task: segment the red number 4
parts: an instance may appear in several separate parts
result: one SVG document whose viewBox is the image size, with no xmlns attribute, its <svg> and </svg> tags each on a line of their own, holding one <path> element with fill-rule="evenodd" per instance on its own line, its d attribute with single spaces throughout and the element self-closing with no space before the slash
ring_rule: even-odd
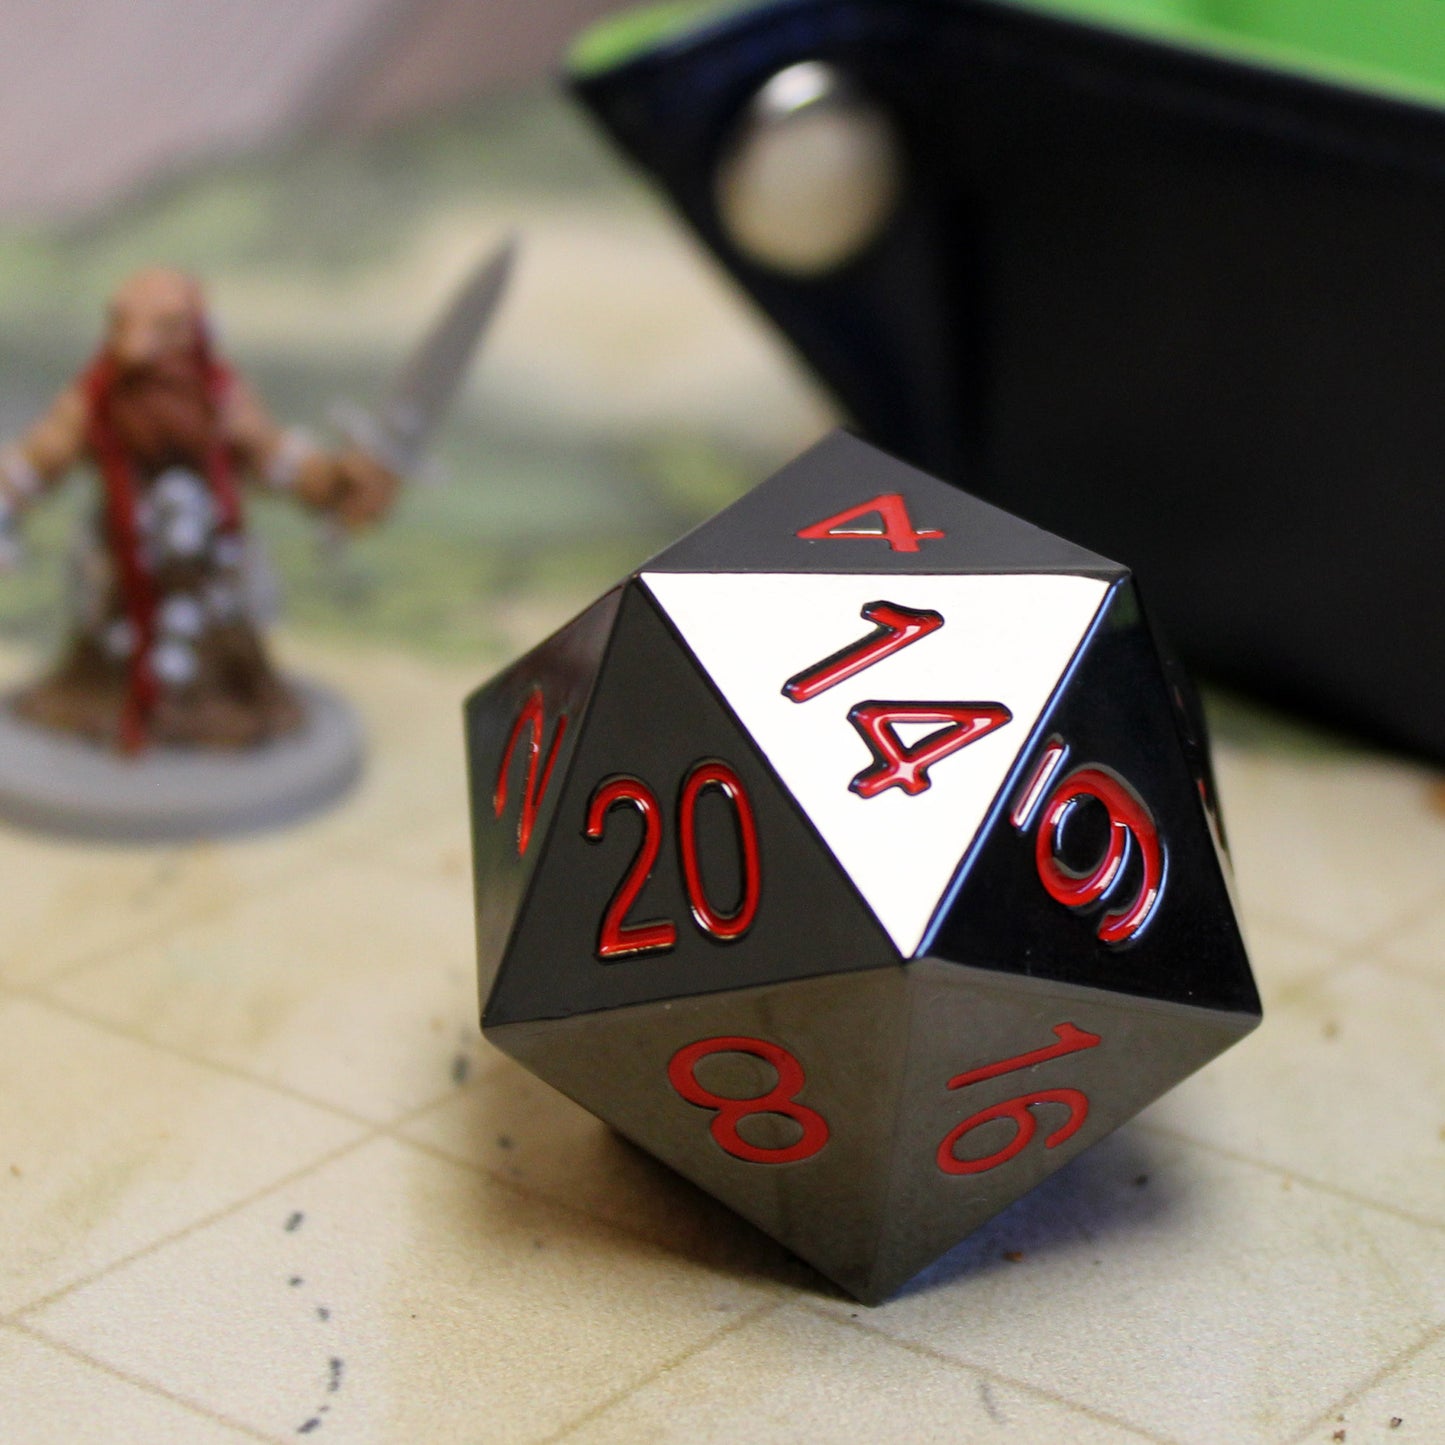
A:
<svg viewBox="0 0 1445 1445">
<path fill-rule="evenodd" d="M 1012 713 L 1000 703 L 930 703 L 869 701 L 855 705 L 847 715 L 873 753 L 874 765 L 858 774 L 850 784 L 850 790 L 867 800 L 894 786 L 913 797 L 929 788 L 928 768 L 1012 720 Z M 896 730 L 899 724 L 941 725 L 910 747 L 903 744 Z"/>
<path fill-rule="evenodd" d="M 911 553 L 920 552 L 919 541 L 943 538 L 946 533 L 936 529 L 914 530 L 902 494 L 892 493 L 878 496 L 800 529 L 795 535 L 804 540 L 861 539 L 885 540 L 893 551 Z M 851 526 L 870 514 L 877 514 L 880 525 L 877 529 Z"/>
</svg>

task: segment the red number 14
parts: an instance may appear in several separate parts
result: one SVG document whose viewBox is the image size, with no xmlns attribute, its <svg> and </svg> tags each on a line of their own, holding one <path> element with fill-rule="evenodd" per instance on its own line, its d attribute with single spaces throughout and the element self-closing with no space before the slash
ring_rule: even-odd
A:
<svg viewBox="0 0 1445 1445">
<path fill-rule="evenodd" d="M 874 763 L 851 779 L 850 790 L 867 800 L 895 786 L 911 797 L 930 788 L 929 768 L 1010 721 L 1013 714 L 999 702 L 929 702 L 866 700 L 853 705 L 847 717 L 869 748 Z M 861 616 L 876 625 L 873 632 L 790 678 L 781 690 L 794 703 L 807 702 L 938 630 L 945 622 L 937 611 L 909 608 L 882 600 L 864 605 Z M 897 728 L 910 725 L 929 725 L 935 729 L 911 745 L 904 745 Z"/>
</svg>

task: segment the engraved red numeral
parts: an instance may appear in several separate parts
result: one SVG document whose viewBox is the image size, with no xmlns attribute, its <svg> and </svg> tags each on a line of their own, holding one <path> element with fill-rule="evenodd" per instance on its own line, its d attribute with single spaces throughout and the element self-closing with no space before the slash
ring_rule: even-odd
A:
<svg viewBox="0 0 1445 1445">
<path fill-rule="evenodd" d="M 1064 1124 L 1046 1138 L 1045 1147 L 1054 1148 L 1072 1136 L 1085 1122 L 1088 1112 L 1088 1100 L 1082 1092 L 1069 1088 L 1038 1091 L 1012 1099 L 982 1110 L 960 1123 L 940 1143 L 937 1155 L 938 1166 L 943 1172 L 956 1175 L 968 1175 L 986 1172 L 1006 1163 L 1028 1146 L 1037 1129 L 1037 1122 L 1031 1108 L 1050 1103 L 1065 1105 L 1071 1114 Z M 1005 1118 L 1016 1124 L 1016 1131 L 1009 1143 L 991 1155 L 977 1159 L 958 1158 L 954 1147 L 973 1129 L 991 1121 Z"/>
<path fill-rule="evenodd" d="M 851 790 L 867 800 L 895 785 L 911 796 L 924 792 L 930 785 L 928 768 L 1012 720 L 1011 710 L 999 703 L 929 703 L 868 701 L 854 706 L 847 715 L 872 752 L 876 764 L 858 774 L 849 785 Z M 942 725 L 911 746 L 905 746 L 895 730 L 899 724 L 938 724 Z"/>
<path fill-rule="evenodd" d="M 937 611 L 912 609 L 883 601 L 868 603 L 860 610 L 863 619 L 878 624 L 873 632 L 790 679 L 783 687 L 782 692 L 795 703 L 804 703 L 943 626 L 943 618 Z"/>
<path fill-rule="evenodd" d="M 945 1136 L 938 1146 L 936 1157 L 939 1170 L 952 1175 L 971 1175 L 995 1169 L 1020 1154 L 1032 1140 L 1039 1126 L 1032 1109 L 1048 1103 L 1068 1108 L 1068 1118 L 1045 1139 L 1045 1148 L 1055 1148 L 1074 1135 L 1088 1118 L 1089 1102 L 1084 1092 L 1071 1088 L 1056 1088 L 1035 1091 L 985 1108 L 965 1119 Z M 1099 1046 L 1102 1038 L 1065 1021 L 1052 1029 L 1059 1043 L 959 1074 L 948 1082 L 948 1088 L 955 1089 L 1021 1069 L 1030 1068 L 1057 1057 Z M 1012 1138 L 992 1155 L 976 1158 L 959 1158 L 956 1151 L 960 1141 L 976 1128 L 997 1119 L 1008 1119 L 1016 1127 Z"/>
<path fill-rule="evenodd" d="M 678 1050 L 668 1065 L 668 1079 L 675 1091 L 690 1104 L 716 1111 L 708 1129 L 723 1151 L 746 1162 L 777 1164 L 798 1162 L 816 1155 L 829 1141 L 829 1127 L 818 1111 L 796 1101 L 806 1082 L 804 1071 L 796 1057 L 779 1045 L 747 1036 L 725 1036 L 699 1040 Z M 761 1095 L 740 1099 L 719 1095 L 701 1086 L 694 1072 L 699 1060 L 723 1052 L 741 1052 L 761 1059 L 773 1067 L 778 1077 L 774 1087 Z M 778 1114 L 797 1123 L 802 1136 L 790 1146 L 766 1149 L 748 1142 L 737 1130 L 741 1119 L 757 1114 Z"/>
<path fill-rule="evenodd" d="M 716 761 L 697 764 L 686 779 L 679 799 L 679 839 L 684 881 L 693 917 L 704 932 L 722 941 L 731 941 L 745 934 L 753 922 L 760 898 L 760 862 L 756 825 L 752 807 L 741 779 L 726 764 Z M 719 789 L 733 805 L 742 869 L 741 897 L 731 914 L 715 910 L 707 896 L 698 860 L 696 805 L 701 793 L 709 787 Z"/>
<path fill-rule="evenodd" d="M 871 751 L 875 763 L 852 778 L 849 789 L 866 800 L 896 786 L 912 797 L 930 788 L 928 768 L 1012 720 L 1010 710 L 1001 703 L 883 701 L 871 700 L 856 704 L 847 716 Z M 879 625 L 872 633 L 789 679 L 782 688 L 784 695 L 802 704 L 944 626 L 944 618 L 937 612 L 880 601 L 864 605 L 861 616 Z M 931 726 L 935 729 L 908 746 L 897 732 L 898 726 Z M 854 516 L 854 512 L 817 524 L 817 528 Z"/>
<path fill-rule="evenodd" d="M 526 753 L 527 761 L 517 831 L 517 848 L 519 856 L 525 855 L 531 839 L 536 816 L 547 789 L 566 726 L 567 719 L 565 713 L 559 715 L 553 729 L 551 742 L 543 760 L 544 706 L 540 688 L 534 687 L 524 701 L 511 730 L 496 778 L 493 797 L 494 814 L 499 820 L 508 802 L 508 777 L 515 749 L 523 734 L 527 733 Z"/>
<path fill-rule="evenodd" d="M 688 773 L 679 796 L 678 836 L 684 885 L 692 915 L 701 932 L 721 942 L 734 942 L 746 933 L 755 919 L 761 896 L 761 860 L 755 816 L 743 782 L 727 764 L 714 760 L 697 763 Z M 594 843 L 603 837 L 607 815 L 616 805 L 631 804 L 642 815 L 644 830 L 640 846 L 603 915 L 596 953 L 603 960 L 668 950 L 677 943 L 677 925 L 665 918 L 644 924 L 629 924 L 625 920 L 655 867 L 663 839 L 662 809 L 653 791 L 638 778 L 621 776 L 599 783 L 590 800 L 583 835 Z M 737 831 L 742 879 L 739 901 L 730 913 L 716 908 L 708 897 L 700 866 L 697 811 L 699 798 L 709 788 L 716 788 L 731 802 Z"/>
<path fill-rule="evenodd" d="M 1039 803 L 1049 783 L 1058 769 L 1067 758 L 1068 748 L 1061 738 L 1056 736 L 1047 743 L 1036 768 L 1029 781 L 1019 794 L 1010 819 L 1016 829 L 1025 832 L 1030 825 Z"/>
<path fill-rule="evenodd" d="M 665 919 L 643 924 L 628 924 L 625 920 L 652 871 L 660 850 L 662 838 L 661 808 L 653 792 L 639 779 L 620 776 L 601 783 L 590 799 L 584 835 L 593 842 L 602 839 L 607 815 L 613 807 L 627 803 L 637 808 L 643 820 L 643 838 L 630 866 L 606 908 L 600 925 L 596 955 L 602 960 L 668 949 L 676 945 L 676 925 Z"/>
<path fill-rule="evenodd" d="M 1166 870 L 1164 850 L 1152 813 L 1125 780 L 1100 766 L 1086 766 L 1075 769 L 1062 780 L 1043 805 L 1035 842 L 1035 860 L 1041 883 L 1052 898 L 1070 909 L 1090 908 L 1114 889 L 1133 850 L 1138 850 L 1141 881 L 1131 901 L 1106 913 L 1095 932 L 1104 943 L 1121 944 L 1135 937 L 1149 920 L 1162 895 Z M 1108 812 L 1109 828 L 1104 853 L 1093 868 L 1077 874 L 1065 866 L 1057 854 L 1069 814 L 1084 798 L 1101 802 Z"/>
<path fill-rule="evenodd" d="M 803 540 L 864 539 L 886 540 L 892 551 L 914 553 L 920 552 L 919 541 L 942 538 L 946 533 L 936 529 L 915 530 L 909 516 L 904 499 L 899 493 L 880 495 L 801 529 L 795 534 Z M 848 527 L 870 514 L 876 514 L 880 522 L 877 528 Z"/>
<path fill-rule="evenodd" d="M 1071 1023 L 1066 1022 L 1055 1026 L 1052 1031 L 1059 1042 L 1042 1048 L 959 1074 L 949 1080 L 947 1088 L 956 1089 L 1022 1069 L 1032 1067 L 1052 1059 L 1098 1046 L 1101 1042 L 1100 1037 L 1079 1028 Z"/>
</svg>

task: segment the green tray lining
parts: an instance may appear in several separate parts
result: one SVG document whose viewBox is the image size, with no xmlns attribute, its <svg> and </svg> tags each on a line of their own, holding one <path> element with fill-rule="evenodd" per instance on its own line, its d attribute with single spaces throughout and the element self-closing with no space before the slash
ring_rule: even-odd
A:
<svg viewBox="0 0 1445 1445">
<path fill-rule="evenodd" d="M 1021 8 L 1032 9 L 1403 99 L 1445 105 L 1445 0 L 1007 0 Z M 568 65 L 575 75 L 589 75 L 608 70 L 730 12 L 755 7 L 746 0 L 672 0 L 615 15 L 583 32 L 572 49 Z"/>
</svg>

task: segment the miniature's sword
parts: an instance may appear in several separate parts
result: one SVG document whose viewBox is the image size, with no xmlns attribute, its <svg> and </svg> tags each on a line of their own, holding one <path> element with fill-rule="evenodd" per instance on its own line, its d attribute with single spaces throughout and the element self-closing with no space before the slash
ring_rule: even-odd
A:
<svg viewBox="0 0 1445 1445">
<path fill-rule="evenodd" d="M 432 325 L 401 370 L 375 413 L 345 408 L 337 418 L 348 440 L 396 475 L 407 478 L 418 470 L 429 444 L 454 399 L 498 309 L 512 269 L 516 248 L 515 238 L 509 237 L 493 254 L 480 263 Z"/>
</svg>

